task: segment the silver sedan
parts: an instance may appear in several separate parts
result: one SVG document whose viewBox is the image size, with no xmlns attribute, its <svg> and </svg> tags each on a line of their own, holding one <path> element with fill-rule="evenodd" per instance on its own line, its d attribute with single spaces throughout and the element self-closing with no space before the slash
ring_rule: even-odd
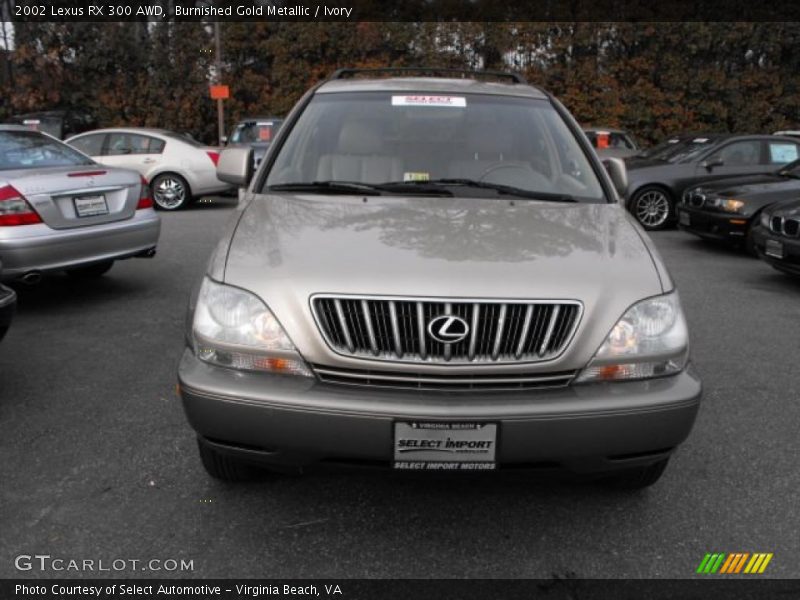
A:
<svg viewBox="0 0 800 600">
<path fill-rule="evenodd" d="M 35 283 L 44 272 L 65 270 L 71 275 L 89 277 L 102 275 L 110 269 L 115 260 L 133 257 L 152 257 L 155 253 L 160 231 L 160 219 L 154 211 L 147 182 L 135 171 L 101 166 L 88 157 L 50 136 L 18 126 L 0 125 L 0 264 L 3 280 L 20 279 Z"/>
</svg>

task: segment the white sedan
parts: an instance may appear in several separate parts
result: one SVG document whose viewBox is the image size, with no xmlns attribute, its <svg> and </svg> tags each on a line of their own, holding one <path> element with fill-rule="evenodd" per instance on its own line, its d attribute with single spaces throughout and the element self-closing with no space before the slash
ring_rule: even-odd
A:
<svg viewBox="0 0 800 600">
<path fill-rule="evenodd" d="M 229 191 L 232 187 L 216 178 L 216 165 L 219 155 L 218 149 L 204 145 L 187 136 L 161 129 L 137 128 L 113 128 L 90 131 L 70 138 L 65 142 L 101 163 L 111 166 L 135 169 L 150 182 L 154 202 L 158 208 L 165 210 L 175 210 L 185 207 L 193 198 Z"/>
</svg>

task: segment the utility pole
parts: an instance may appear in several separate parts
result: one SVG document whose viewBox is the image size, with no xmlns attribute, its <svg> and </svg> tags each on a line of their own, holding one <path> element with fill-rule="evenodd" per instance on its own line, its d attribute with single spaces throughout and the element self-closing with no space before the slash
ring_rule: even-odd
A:
<svg viewBox="0 0 800 600">
<path fill-rule="evenodd" d="M 215 77 L 217 85 L 222 85 L 222 65 L 221 52 L 220 29 L 220 22 L 215 19 L 214 24 L 215 52 Z M 222 147 L 225 134 L 224 109 L 222 97 L 217 99 L 218 125 L 218 144 Z"/>
</svg>

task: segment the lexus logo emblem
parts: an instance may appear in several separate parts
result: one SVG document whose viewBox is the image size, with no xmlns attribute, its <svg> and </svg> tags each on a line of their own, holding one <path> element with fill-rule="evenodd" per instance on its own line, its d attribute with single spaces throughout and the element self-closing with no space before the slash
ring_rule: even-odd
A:
<svg viewBox="0 0 800 600">
<path fill-rule="evenodd" d="M 427 330 L 430 337 L 439 342 L 444 343 L 456 343 L 461 341 L 467 337 L 470 329 L 467 321 L 459 317 L 451 315 L 443 315 L 433 319 L 429 322 Z"/>
</svg>

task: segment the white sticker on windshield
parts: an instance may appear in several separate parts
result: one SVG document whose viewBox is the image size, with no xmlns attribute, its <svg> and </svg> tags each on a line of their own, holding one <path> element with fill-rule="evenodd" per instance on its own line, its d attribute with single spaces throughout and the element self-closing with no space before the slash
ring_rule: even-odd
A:
<svg viewBox="0 0 800 600">
<path fill-rule="evenodd" d="M 466 97 L 443 96 L 423 95 L 407 95 L 405 96 L 392 96 L 392 106 L 425 106 L 448 107 L 466 107 Z"/>
<path fill-rule="evenodd" d="M 705 143 L 709 141 L 708 138 L 695 138 L 693 141 L 693 143 Z"/>
</svg>

